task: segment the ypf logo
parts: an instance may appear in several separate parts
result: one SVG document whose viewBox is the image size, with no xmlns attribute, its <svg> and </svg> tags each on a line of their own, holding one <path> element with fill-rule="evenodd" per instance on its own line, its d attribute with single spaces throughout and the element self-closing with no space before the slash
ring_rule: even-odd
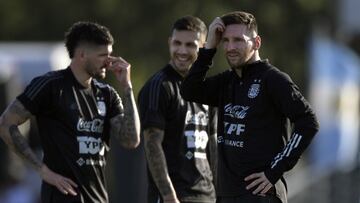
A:
<svg viewBox="0 0 360 203">
<path fill-rule="evenodd" d="M 77 138 L 79 145 L 79 153 L 82 154 L 94 154 L 92 155 L 99 153 L 99 155 L 103 156 L 105 151 L 105 147 L 102 142 L 101 138 L 98 138 L 96 139 L 92 137 L 84 136 L 78 136 Z"/>
</svg>

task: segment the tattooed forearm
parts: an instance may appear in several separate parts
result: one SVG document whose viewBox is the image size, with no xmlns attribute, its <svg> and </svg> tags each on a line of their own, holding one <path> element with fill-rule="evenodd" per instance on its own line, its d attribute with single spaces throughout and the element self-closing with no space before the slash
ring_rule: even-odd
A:
<svg viewBox="0 0 360 203">
<path fill-rule="evenodd" d="M 41 161 L 39 160 L 29 146 L 26 139 L 19 131 L 18 126 L 23 123 L 31 117 L 31 113 L 24 108 L 24 107 L 19 101 L 15 100 L 5 111 L 2 115 L 0 121 L 0 136 L 11 149 L 20 156 L 25 159 L 29 161 L 36 169 L 40 169 L 42 165 Z"/>
<path fill-rule="evenodd" d="M 20 132 L 17 126 L 16 125 L 12 125 L 9 127 L 9 131 L 12 142 L 16 153 L 24 158 L 30 162 L 35 168 L 39 170 L 41 168 L 42 164 L 42 163 L 37 157 L 31 149 L 27 141 L 23 135 Z"/>
<path fill-rule="evenodd" d="M 159 189 L 160 192 L 163 197 L 167 195 L 176 194 L 169 176 L 167 167 L 166 160 L 161 144 L 163 139 L 164 133 L 163 131 L 158 129 L 151 128 L 144 131 L 144 143 L 146 156 L 149 168 L 154 181 Z"/>
<path fill-rule="evenodd" d="M 112 131 L 111 133 L 118 138 L 122 146 L 129 148 L 133 148 L 137 147 L 140 141 L 140 123 L 137 109 L 132 89 L 128 88 L 123 96 L 124 110 L 124 115 L 119 115 L 115 117 L 111 120 Z"/>
</svg>

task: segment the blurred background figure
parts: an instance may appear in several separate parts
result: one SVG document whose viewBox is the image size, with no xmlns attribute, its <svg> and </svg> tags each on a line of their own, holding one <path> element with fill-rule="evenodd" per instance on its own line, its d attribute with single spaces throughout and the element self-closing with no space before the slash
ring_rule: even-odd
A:
<svg viewBox="0 0 360 203">
<path fill-rule="evenodd" d="M 133 63 L 132 78 L 135 96 L 147 79 L 158 70 L 168 58 L 167 42 L 162 39 L 168 38 L 169 26 L 179 17 L 185 15 L 196 15 L 208 25 L 214 17 L 233 10 L 245 10 L 254 14 L 257 18 L 263 40 L 262 49 L 262 56 L 270 59 L 273 64 L 286 70 L 311 104 L 319 117 L 321 129 L 307 153 L 292 173 L 287 174 L 289 193 L 289 203 L 330 203 L 334 202 L 353 203 L 360 203 L 359 134 L 359 69 L 358 60 L 360 53 L 360 0 L 300 0 L 279 2 L 274 0 L 258 1 L 248 0 L 226 1 L 210 1 L 206 0 L 190 1 L 175 0 L 171 1 L 147 1 L 135 0 L 113 1 L 33 1 L 13 0 L 0 2 L 0 43 L 7 45 L 15 43 L 19 46 L 27 45 L 31 47 L 25 50 L 26 54 L 20 54 L 19 49 L 12 51 L 8 46 L 0 49 L 0 86 L 1 92 L 0 101 L 5 103 L 13 98 L 22 90 L 23 84 L 28 83 L 25 79 L 44 73 L 54 67 L 48 62 L 30 64 L 19 62 L 26 58 L 35 59 L 34 54 L 43 49 L 34 45 L 41 41 L 48 45 L 63 39 L 63 33 L 74 21 L 85 20 L 97 21 L 110 27 L 116 42 L 114 49 Z M 143 203 L 146 195 L 146 168 L 143 147 L 128 152 L 120 147 L 113 141 L 107 169 L 110 202 Z M 10 168 L 8 162 L 0 158 L 0 203 L 7 203 L 11 200 L 4 200 L 5 186 L 9 186 L 9 170 L 5 171 L 3 167 Z M 16 171 L 17 180 L 10 185 L 26 185 L 29 178 L 31 186 L 37 185 L 27 173 L 11 168 L 11 172 Z M 8 149 L 0 145 L 0 156 L 15 162 L 15 155 L 7 156 Z M 224 59 L 220 57 L 215 59 L 214 67 L 227 67 Z M 48 50 L 41 53 L 47 58 L 54 52 Z M 32 189 L 22 195 L 38 195 Z M 29 135 L 30 141 L 38 138 L 35 131 L 35 136 Z M 37 147 L 36 141 L 31 141 L 33 148 Z M 1 113 L 6 104 L 1 103 Z M 66 66 L 57 64 L 57 68 Z M 109 78 L 109 82 L 115 79 Z"/>
<path fill-rule="evenodd" d="M 310 201 L 311 202 L 327 202 L 331 203 L 340 202 L 360 202 L 360 155 L 360 133 L 359 129 L 360 119 L 359 109 L 360 105 L 360 69 L 359 46 L 360 26 L 356 19 L 357 11 L 360 7 L 360 2 L 353 0 L 337 1 L 338 8 L 335 21 L 331 23 L 317 23 L 313 24 L 311 37 L 309 41 L 309 63 L 310 93 L 311 101 L 319 117 L 322 127 L 317 138 L 314 140 L 314 144 L 310 152 L 310 166 L 308 186 L 305 191 L 316 190 L 307 197 L 298 202 Z"/>
<path fill-rule="evenodd" d="M 29 83 L 32 78 L 38 74 L 53 70 L 57 67 L 65 67 L 68 61 L 67 53 L 64 47 L 56 43 L 0 43 L 0 109 L 2 113 L 6 107 L 23 89 L 25 85 Z M 40 201 L 38 196 L 40 189 L 40 179 L 33 170 L 16 155 L 8 150 L 8 148 L 1 139 L 0 144 L 0 203 L 32 203 Z M 22 125 L 20 129 L 27 137 L 32 147 L 40 155 L 42 150 L 39 147 L 39 143 L 36 126 L 30 128 L 30 122 L 36 122 L 32 118 L 30 121 Z"/>
</svg>

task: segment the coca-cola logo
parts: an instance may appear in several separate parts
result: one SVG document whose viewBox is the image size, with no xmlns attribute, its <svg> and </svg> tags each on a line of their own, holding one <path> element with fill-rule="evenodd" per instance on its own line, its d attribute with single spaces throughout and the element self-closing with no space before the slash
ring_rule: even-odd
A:
<svg viewBox="0 0 360 203">
<path fill-rule="evenodd" d="M 90 132 L 101 133 L 103 132 L 103 127 L 104 121 L 100 119 L 96 119 L 89 121 L 83 120 L 81 117 L 78 121 L 77 126 L 77 130 L 80 131 Z"/>
<path fill-rule="evenodd" d="M 186 119 L 185 123 L 187 124 L 202 125 L 206 126 L 208 123 L 208 116 L 203 112 L 199 112 L 194 114 L 190 111 L 187 111 L 186 118 Z"/>
<path fill-rule="evenodd" d="M 230 103 L 224 107 L 224 115 L 229 116 L 235 118 L 242 119 L 246 117 L 247 111 L 250 107 L 249 106 L 245 106 L 235 105 L 234 106 Z"/>
</svg>

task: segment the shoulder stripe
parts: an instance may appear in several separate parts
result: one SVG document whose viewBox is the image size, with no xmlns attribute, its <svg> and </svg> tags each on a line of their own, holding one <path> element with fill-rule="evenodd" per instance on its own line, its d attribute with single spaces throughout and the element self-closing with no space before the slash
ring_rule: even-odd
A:
<svg viewBox="0 0 360 203">
<path fill-rule="evenodd" d="M 164 74 L 165 73 L 161 72 L 156 75 L 155 76 L 152 81 L 150 85 L 149 98 L 149 108 L 152 109 L 158 109 L 159 98 L 160 94 L 160 88 L 162 81 L 163 83 Z"/>
<path fill-rule="evenodd" d="M 32 93 L 38 89 L 37 87 L 44 81 L 47 79 L 44 77 L 43 77 L 39 78 L 40 79 L 34 81 L 32 85 L 31 83 L 31 87 L 30 85 L 28 90 L 26 90 L 25 95 L 27 95 L 29 98 L 32 94 Z"/>
<path fill-rule="evenodd" d="M 55 75 L 57 76 L 45 77 L 39 78 L 39 80 L 35 81 L 34 82 L 29 88 L 30 89 L 26 90 L 25 95 L 29 97 L 32 101 L 34 98 L 44 87 L 46 85 L 50 82 L 56 79 L 62 78 L 64 76 Z"/>
</svg>

